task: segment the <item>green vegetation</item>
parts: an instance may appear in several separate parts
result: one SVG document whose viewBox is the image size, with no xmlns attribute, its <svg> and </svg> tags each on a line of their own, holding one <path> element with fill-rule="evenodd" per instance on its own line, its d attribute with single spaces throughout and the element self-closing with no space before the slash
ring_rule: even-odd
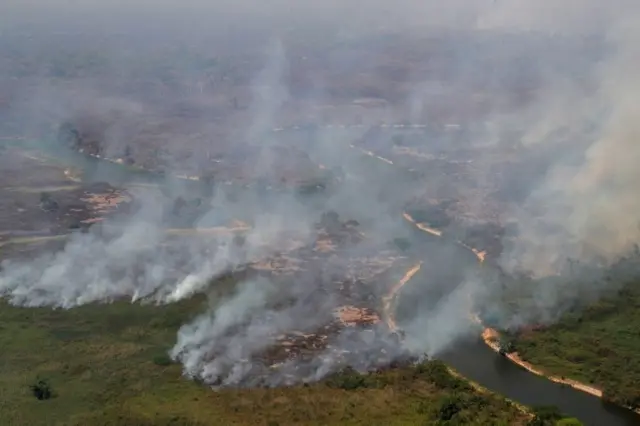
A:
<svg viewBox="0 0 640 426">
<path fill-rule="evenodd" d="M 539 407 L 534 407 L 533 410 L 534 417 L 529 422 L 526 426 L 582 426 L 582 423 L 578 419 L 566 417 L 562 414 L 558 408 L 553 406 L 541 406 Z"/>
<path fill-rule="evenodd" d="M 515 345 L 522 358 L 554 375 L 571 378 L 594 386 L 603 390 L 605 398 L 615 403 L 634 408 L 640 408 L 640 389 L 637 385 L 640 381 L 640 292 L 640 282 L 632 282 L 616 294 L 589 306 L 565 315 L 560 322 L 550 327 L 521 334 L 515 337 Z"/>
<path fill-rule="evenodd" d="M 500 340 L 499 343 L 499 350 L 500 354 L 504 355 L 512 353 L 517 351 L 513 340 L 503 335 Z"/>
<path fill-rule="evenodd" d="M 178 327 L 203 309 L 204 301 L 195 299 L 167 306 L 136 305 L 120 302 L 107 305 L 95 305 L 66 310 L 54 310 L 43 308 L 16 308 L 0 302 L 0 410 L 5 425 L 17 425 L 242 425 L 420 425 L 440 424 L 491 425 L 526 424 L 527 417 L 502 398 L 477 392 L 465 381 L 451 375 L 442 363 L 432 360 L 419 365 L 363 375 L 349 369 L 322 382 L 292 388 L 229 390 L 216 392 L 182 377 L 180 365 L 172 362 L 166 354 L 174 342 Z"/>
<path fill-rule="evenodd" d="M 565 419 L 561 419 L 556 422 L 556 426 L 583 426 L 583 423 L 578 420 L 579 419 L 573 418 L 563 418 Z"/>
<path fill-rule="evenodd" d="M 53 397 L 53 393 L 50 384 L 45 380 L 38 380 L 35 384 L 31 385 L 30 388 L 34 396 L 39 400 L 47 400 Z"/>
</svg>

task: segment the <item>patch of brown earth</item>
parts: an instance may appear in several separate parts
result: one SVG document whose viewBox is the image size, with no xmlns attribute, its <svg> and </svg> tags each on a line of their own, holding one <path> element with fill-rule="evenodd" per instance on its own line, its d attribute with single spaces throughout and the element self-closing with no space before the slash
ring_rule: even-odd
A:
<svg viewBox="0 0 640 426">
<path fill-rule="evenodd" d="M 345 326 L 352 327 L 359 325 L 374 324 L 380 323 L 380 317 L 371 308 L 358 307 L 350 305 L 338 307 L 334 312 L 335 317 Z"/>
<path fill-rule="evenodd" d="M 105 215 L 114 211 L 123 203 L 129 203 L 133 199 L 129 195 L 119 190 L 112 190 L 102 193 L 85 193 L 86 197 L 80 199 L 87 203 L 89 210 L 95 214 L 96 216 L 82 221 L 82 223 L 89 224 L 99 222 L 103 220 Z"/>
<path fill-rule="evenodd" d="M 301 266 L 305 261 L 280 254 L 258 262 L 253 263 L 250 265 L 252 269 L 260 271 L 267 271 L 275 275 L 290 275 L 303 270 Z"/>
<path fill-rule="evenodd" d="M 388 253 L 382 252 L 375 256 L 354 258 L 350 260 L 346 273 L 346 278 L 352 280 L 361 280 L 367 282 L 384 273 L 399 261 L 403 260 L 406 258 Z"/>
<path fill-rule="evenodd" d="M 315 244 L 314 251 L 318 251 L 323 253 L 334 252 L 337 247 L 328 235 L 323 235 L 317 239 Z"/>
</svg>

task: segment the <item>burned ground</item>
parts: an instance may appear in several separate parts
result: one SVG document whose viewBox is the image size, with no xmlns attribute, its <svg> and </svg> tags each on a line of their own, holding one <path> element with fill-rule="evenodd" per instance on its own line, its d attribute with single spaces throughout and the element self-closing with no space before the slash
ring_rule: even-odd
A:
<svg viewBox="0 0 640 426">
<path fill-rule="evenodd" d="M 75 229 L 85 228 L 92 223 L 98 222 L 111 215 L 127 212 L 127 206 L 132 200 L 130 195 L 105 183 L 83 184 L 69 179 L 65 168 L 51 163 L 23 151 L 12 150 L 4 153 L 0 170 L 2 184 L 0 192 L 3 201 L 0 205 L 0 235 L 6 238 L 65 234 Z"/>
<path fill-rule="evenodd" d="M 231 272 L 232 280 L 265 279 L 275 283 L 280 292 L 270 308 L 275 312 L 288 309 L 309 309 L 314 321 L 270 337 L 273 343 L 246 360 L 251 369 L 242 385 L 295 383 L 305 376 L 310 381 L 324 363 L 330 362 L 332 370 L 344 365 L 366 368 L 386 365 L 399 355 L 398 337 L 388 329 L 379 301 L 388 292 L 395 275 L 389 272 L 406 266 L 408 261 L 386 247 L 359 246 L 365 238 L 357 221 L 340 219 L 335 212 L 327 212 L 316 225 L 314 238 L 296 243 L 292 237 L 288 248 Z M 75 188 L 47 192 L 7 191 L 32 211 L 22 215 L 25 221 L 32 221 L 30 214 L 38 214 L 49 228 L 32 230 L 37 236 L 36 240 L 20 240 L 14 228 L 4 235 L 7 243 L 3 248 L 3 258 L 27 259 L 40 253 L 63 250 L 71 218 L 108 242 L 112 232 L 109 225 L 101 227 L 102 219 L 116 213 L 124 213 L 123 206 L 135 206 L 130 195 L 106 184 L 76 184 Z M 157 258 L 167 256 L 175 260 L 164 275 L 167 285 L 178 280 L 193 266 L 189 254 L 198 246 L 202 255 L 215 257 L 220 244 L 229 244 L 226 237 L 221 240 L 213 233 L 176 229 L 165 236 L 160 244 L 147 253 Z M 167 211 L 179 217 L 188 202 L 176 200 L 166 205 Z M 242 333 L 243 324 L 237 324 L 218 337 L 218 343 Z M 204 291 L 217 298 L 224 297 L 225 290 L 216 285 Z M 234 237 L 232 246 L 240 260 L 243 244 Z M 217 355 L 214 348 L 206 357 L 214 362 Z M 138 276 L 144 277 L 145 270 L 126 272 Z M 118 280 L 120 272 L 114 270 L 113 279 Z M 210 384 L 218 384 L 219 379 L 213 378 Z M 272 378 L 275 372 L 279 377 L 275 383 Z M 239 229 L 249 225 L 238 222 Z M 60 239 L 48 240 L 49 235 Z M 235 362 L 230 367 L 239 368 Z M 146 264 L 141 257 L 140 265 Z M 260 321 L 271 321 L 266 317 Z"/>
<path fill-rule="evenodd" d="M 244 271 L 250 279 L 262 279 L 263 286 L 273 282 L 276 294 L 267 299 L 267 308 L 256 315 L 250 314 L 245 321 L 230 326 L 217 335 L 215 342 L 201 342 L 210 348 L 198 360 L 205 381 L 215 386 L 243 386 L 295 384 L 301 381 L 313 381 L 317 377 L 346 365 L 363 370 L 385 366 L 403 353 L 400 337 L 388 328 L 380 300 L 388 293 L 399 270 L 404 270 L 409 260 L 394 253 L 369 249 L 368 253 L 354 254 L 353 246 L 362 238 L 357 228 L 342 222 L 334 223 L 330 231 L 325 227 L 318 228 L 318 238 L 325 242 L 320 247 L 317 241 L 249 265 Z M 293 318 L 307 318 L 288 328 L 272 327 L 272 335 L 261 335 L 262 346 L 252 351 L 244 352 L 244 347 L 236 346 L 236 355 L 240 359 L 229 359 L 228 349 L 259 324 L 279 323 L 281 313 Z"/>
</svg>

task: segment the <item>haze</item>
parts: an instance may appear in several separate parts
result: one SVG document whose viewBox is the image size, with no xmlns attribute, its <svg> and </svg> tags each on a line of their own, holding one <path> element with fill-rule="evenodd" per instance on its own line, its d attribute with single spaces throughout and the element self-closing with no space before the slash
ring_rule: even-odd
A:
<svg viewBox="0 0 640 426">
<path fill-rule="evenodd" d="M 104 138 L 105 149 L 117 152 L 137 137 L 154 131 L 170 154 L 171 171 L 199 171 L 203 157 L 222 139 L 244 138 L 253 142 L 271 129 L 321 116 L 320 107 L 336 99 L 348 104 L 355 98 L 384 98 L 394 106 L 362 119 L 363 123 L 435 120 L 432 107 L 450 96 L 462 110 L 477 87 L 496 95 L 481 116 L 489 131 L 471 134 L 468 143 L 477 147 L 473 177 L 479 186 L 493 179 L 490 158 L 483 156 L 481 147 L 523 148 L 515 169 L 502 180 L 519 182 L 525 165 L 535 161 L 535 168 L 520 187 L 506 191 L 515 200 L 499 213 L 503 221 L 517 224 L 517 237 L 505 240 L 505 249 L 495 261 L 508 273 L 524 272 L 537 278 L 561 274 L 569 258 L 587 264 L 609 265 L 630 251 L 640 239 L 639 160 L 640 110 L 635 101 L 640 85 L 636 72 L 640 65 L 640 6 L 637 1 L 561 0 L 388 1 L 181 1 L 41 1 L 5 0 L 0 20 L 1 84 L 7 100 L 0 114 L 23 132 L 37 136 L 63 121 L 86 116 L 117 117 Z M 6 264 L 0 277 L 0 290 L 15 304 L 69 307 L 128 295 L 134 300 L 151 295 L 164 304 L 189 296 L 205 287 L 208 280 L 242 264 L 230 243 L 213 258 L 199 245 L 185 247 L 192 270 L 176 279 L 171 272 L 185 261 L 171 253 L 155 253 L 138 244 L 142 234 L 149 244 L 160 240 L 159 221 L 154 213 L 161 201 L 151 195 L 121 233 L 108 241 L 92 234 L 75 237 L 61 254 L 43 256 L 32 263 Z M 247 372 L 232 362 L 236 355 L 247 356 L 271 343 L 260 323 L 270 313 L 269 292 L 250 280 L 229 301 L 181 330 L 173 356 L 182 360 L 190 374 L 214 377 L 225 372 L 228 383 L 236 383 Z M 362 218 L 381 242 L 402 235 L 393 206 L 428 186 L 447 185 L 446 179 L 408 183 L 397 175 L 369 175 L 343 153 L 343 140 L 326 135 L 317 146 L 302 148 L 309 156 L 367 179 L 347 183 L 323 205 Z M 240 213 L 250 214 L 257 225 L 249 236 L 249 260 L 278 252 L 289 237 L 282 237 L 291 227 L 307 239 L 319 214 L 314 208 L 284 195 L 264 203 L 252 197 L 232 205 L 221 191 L 213 200 L 205 222 Z M 436 50 L 452 64 L 435 78 L 413 70 L 386 86 L 380 81 L 350 93 L 372 52 L 384 52 L 386 36 L 420 41 L 432 36 L 443 40 Z M 436 354 L 470 329 L 460 318 L 471 293 L 489 307 L 500 294 L 472 273 L 467 281 L 435 310 L 418 318 L 409 328 L 423 332 L 414 349 Z M 590 294 L 607 291 L 605 283 L 590 281 L 568 289 L 545 288 L 534 294 L 535 309 L 504 321 L 522 323 L 553 320 L 589 286 Z M 243 65 L 222 73 L 242 86 L 231 98 L 247 106 L 235 123 L 223 114 L 230 104 L 222 102 L 218 82 L 184 58 L 201 51 L 212 57 L 231 55 Z M 318 61 L 336 74 L 308 73 L 298 82 L 290 70 L 304 69 L 305 52 L 323 44 L 344 47 Z M 250 322 L 247 331 L 233 338 L 233 345 L 217 365 L 206 365 L 206 351 L 222 349 L 218 337 L 244 320 Z M 302 321 L 319 322 L 324 316 L 305 318 L 303 302 L 277 314 L 271 333 Z M 70 77 L 59 66 L 85 54 L 92 54 L 93 72 Z M 268 140 L 255 145 L 266 153 L 251 171 L 252 178 L 273 177 L 275 157 L 267 153 Z M 191 115 L 188 124 L 163 127 L 184 104 L 204 113 Z M 151 83 L 149 76 L 162 75 L 176 91 L 169 94 Z M 134 281 L 129 274 L 140 261 L 145 267 L 144 279 Z M 311 377 L 318 378 L 329 370 L 315 363 Z M 203 136 L 187 144 L 183 138 L 187 131 Z M 85 256 L 90 268 L 77 268 L 77 256 Z M 333 118 L 356 120 L 356 113 L 338 113 Z M 518 89 L 526 101 L 518 104 L 511 97 Z M 162 62 L 176 65 L 177 71 L 162 69 Z M 480 209 L 483 199 L 468 207 Z"/>
</svg>

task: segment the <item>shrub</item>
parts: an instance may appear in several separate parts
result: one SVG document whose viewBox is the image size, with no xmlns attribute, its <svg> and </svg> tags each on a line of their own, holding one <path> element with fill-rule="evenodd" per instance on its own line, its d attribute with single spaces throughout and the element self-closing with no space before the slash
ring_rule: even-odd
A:
<svg viewBox="0 0 640 426">
<path fill-rule="evenodd" d="M 417 373 L 421 376 L 435 384 L 438 388 L 456 390 L 470 390 L 471 388 L 467 382 L 452 375 L 445 364 L 442 361 L 436 360 L 421 362 L 416 368 Z"/>
<path fill-rule="evenodd" d="M 376 382 L 371 375 L 367 375 L 361 374 L 349 367 L 331 376 L 327 381 L 327 386 L 347 390 L 353 390 L 361 388 L 370 388 L 378 386 Z"/>
<path fill-rule="evenodd" d="M 170 365 L 174 362 L 173 361 L 169 356 L 168 354 L 164 353 L 160 354 L 158 354 L 154 356 L 153 361 L 155 365 L 162 366 L 166 366 Z"/>
<path fill-rule="evenodd" d="M 534 417 L 528 424 L 528 426 L 550 426 L 555 425 L 557 421 L 561 420 L 564 417 L 558 408 L 554 406 L 540 406 L 538 407 L 533 407 L 533 411 Z"/>
<path fill-rule="evenodd" d="M 396 247 L 402 251 L 404 251 L 408 250 L 411 246 L 411 244 L 408 239 L 404 238 L 394 238 L 393 242 L 396 246 Z"/>
<path fill-rule="evenodd" d="M 459 396 L 454 394 L 455 395 L 447 395 L 441 399 L 437 409 L 437 418 L 441 421 L 445 422 L 449 421 L 457 414 L 463 409 L 463 401 Z"/>
<path fill-rule="evenodd" d="M 501 355 L 504 355 L 516 352 L 516 348 L 514 343 L 513 340 L 506 338 L 501 338 L 499 344 L 499 351 Z"/>
<path fill-rule="evenodd" d="M 605 386 L 603 393 L 603 399 L 608 402 L 619 405 L 629 407 L 634 409 L 640 407 L 640 392 L 635 387 L 622 385 L 618 383 L 613 383 Z"/>
<path fill-rule="evenodd" d="M 45 380 L 40 379 L 34 384 L 30 385 L 30 388 L 34 396 L 39 400 L 47 400 L 53 397 L 53 392 L 49 383 Z"/>
</svg>

